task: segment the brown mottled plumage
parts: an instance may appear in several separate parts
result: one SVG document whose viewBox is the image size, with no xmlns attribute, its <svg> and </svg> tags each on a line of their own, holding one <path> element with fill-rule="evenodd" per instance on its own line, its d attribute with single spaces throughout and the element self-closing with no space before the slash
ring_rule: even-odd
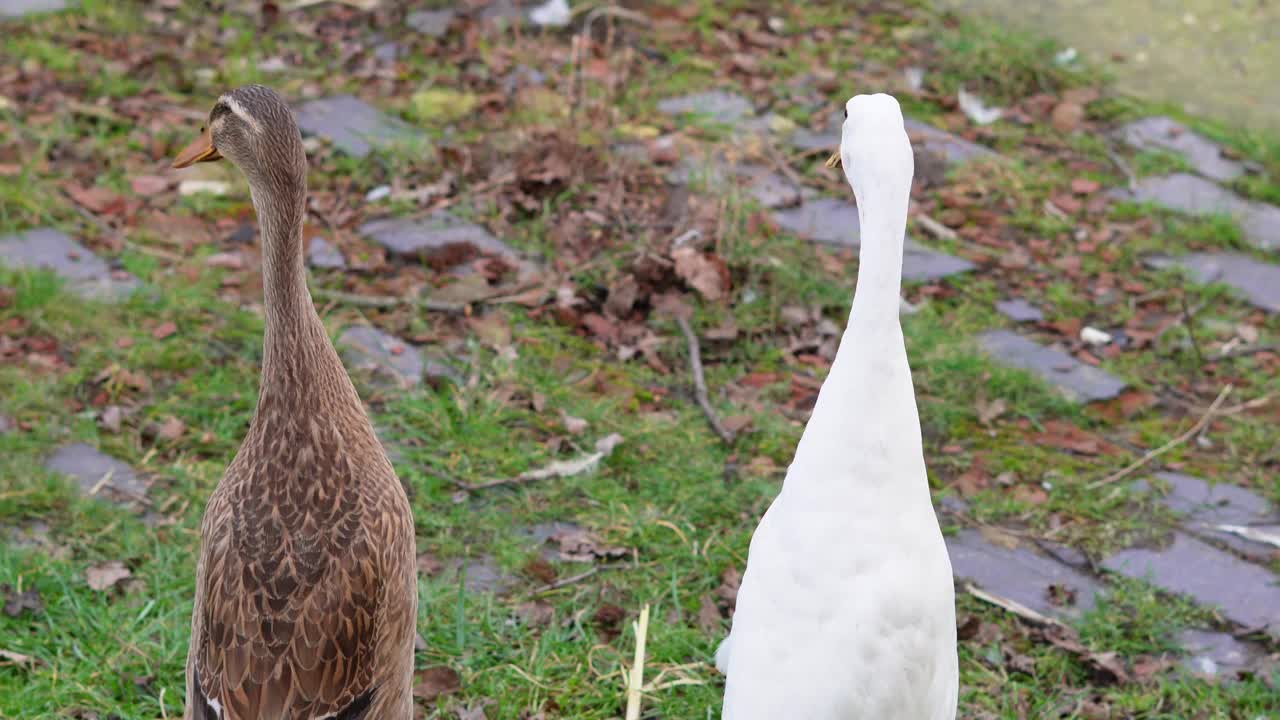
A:
<svg viewBox="0 0 1280 720">
<path fill-rule="evenodd" d="M 412 716 L 411 683 L 416 610 L 415 541 L 409 503 L 310 298 L 303 261 L 301 235 L 306 198 L 307 163 L 299 132 L 289 108 L 276 93 L 262 86 L 245 86 L 224 95 L 211 111 L 208 130 L 174 160 L 177 167 L 225 156 L 246 174 L 262 231 L 266 324 L 259 402 L 249 432 L 208 503 L 201 527 L 202 540 L 187 674 L 188 720 L 408 720 Z"/>
</svg>

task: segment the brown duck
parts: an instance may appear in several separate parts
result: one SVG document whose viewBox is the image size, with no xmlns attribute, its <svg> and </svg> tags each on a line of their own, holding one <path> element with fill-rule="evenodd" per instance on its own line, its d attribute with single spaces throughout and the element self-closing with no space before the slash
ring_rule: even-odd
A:
<svg viewBox="0 0 1280 720">
<path fill-rule="evenodd" d="M 261 228 L 266 322 L 262 373 L 257 408 L 245 440 L 210 499 L 204 515 L 187 675 L 187 718 L 191 720 L 408 720 L 412 715 L 411 686 L 416 609 L 415 537 L 409 503 L 310 298 L 303 261 L 302 238 L 308 164 L 299 131 L 288 105 L 273 91 L 251 84 L 219 98 L 200 137 L 177 156 L 174 167 L 227 158 L 246 175 Z"/>
</svg>

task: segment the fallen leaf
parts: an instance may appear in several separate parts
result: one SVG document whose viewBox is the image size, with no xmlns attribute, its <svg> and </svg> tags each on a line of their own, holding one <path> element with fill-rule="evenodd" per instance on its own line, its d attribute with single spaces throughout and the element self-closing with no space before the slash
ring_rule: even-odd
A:
<svg viewBox="0 0 1280 720">
<path fill-rule="evenodd" d="M 587 529 L 574 527 L 560 530 L 550 536 L 549 541 L 558 544 L 561 559 L 574 562 L 593 562 L 598 559 L 605 560 L 625 558 L 629 553 L 625 547 L 604 545 L 601 539 L 594 533 Z"/>
<path fill-rule="evenodd" d="M 122 581 L 131 577 L 133 573 L 120 561 L 109 561 L 88 568 L 85 572 L 86 579 L 90 588 L 97 591 L 106 591 Z"/>
<path fill-rule="evenodd" d="M 40 593 L 32 587 L 20 592 L 8 584 L 0 584 L 0 597 L 4 602 L 4 612 L 7 616 L 15 618 L 28 612 L 39 614 L 44 611 L 44 605 Z"/>
<path fill-rule="evenodd" d="M 523 571 L 525 574 L 545 584 L 553 583 L 557 577 L 557 572 L 554 566 L 544 558 L 537 556 L 533 556 L 524 566 Z"/>
<path fill-rule="evenodd" d="M 430 577 L 438 574 L 443 569 L 444 565 L 439 559 L 429 552 L 425 552 L 417 556 L 417 567 L 420 574 Z"/>
<path fill-rule="evenodd" d="M 1034 505 L 1039 505 L 1048 501 L 1048 495 L 1046 491 L 1038 485 L 1023 484 L 1014 486 L 1012 494 L 1015 499 Z"/>
<path fill-rule="evenodd" d="M 547 601 L 535 600 L 518 604 L 515 609 L 516 616 L 526 625 L 532 627 L 541 627 L 549 625 L 554 620 L 555 614 L 554 608 Z"/>
<path fill-rule="evenodd" d="M 980 423 L 985 426 L 990 426 L 993 421 L 997 419 L 1007 411 L 1008 407 L 1007 403 L 1002 397 L 989 402 L 984 397 L 979 396 L 975 402 L 975 407 L 978 417 Z"/>
<path fill-rule="evenodd" d="M 626 610 L 616 605 L 605 602 L 596 612 L 593 617 L 594 624 L 601 633 L 607 640 L 611 641 L 620 635 L 622 622 L 626 616 Z"/>
<path fill-rule="evenodd" d="M 155 328 L 152 332 L 152 337 L 158 340 L 162 340 L 174 335 L 177 331 L 177 325 L 172 321 L 164 321 Z"/>
<path fill-rule="evenodd" d="M 1068 101 L 1064 101 L 1058 104 L 1051 113 L 1051 122 L 1054 128 L 1063 133 L 1073 132 L 1079 128 L 1084 119 L 1085 114 L 1083 108 L 1080 104 Z"/>
<path fill-rule="evenodd" d="M 1104 440 L 1067 422 L 1058 420 L 1051 420 L 1044 423 L 1045 431 L 1032 436 L 1032 440 L 1037 444 L 1071 451 L 1078 454 L 1091 456 L 1104 454 L 1113 455 L 1119 452 L 1118 448 Z"/>
<path fill-rule="evenodd" d="M 700 604 L 697 619 L 698 627 L 707 635 L 716 636 L 723 632 L 722 619 L 719 608 L 709 594 L 703 594 L 700 598 Z"/>
<path fill-rule="evenodd" d="M 123 415 L 121 407 L 114 405 L 110 405 L 103 410 L 99 417 L 99 426 L 112 433 L 117 433 L 121 430 Z"/>
<path fill-rule="evenodd" d="M 4 660 L 7 663 L 18 665 L 26 665 L 30 666 L 45 665 L 44 661 L 34 657 L 13 651 L 0 648 L 0 660 Z"/>
<path fill-rule="evenodd" d="M 99 186 L 87 187 L 72 183 L 68 183 L 63 186 L 69 196 L 79 205 L 96 214 L 102 214 L 122 210 L 124 206 L 124 198 L 110 190 Z"/>
<path fill-rule="evenodd" d="M 140 196 L 147 197 L 155 195 L 165 191 L 169 185 L 169 180 L 165 177 L 153 175 L 144 175 L 131 178 L 130 183 L 132 189 L 134 193 Z"/>
<path fill-rule="evenodd" d="M 589 423 L 584 419 L 569 415 L 562 411 L 561 415 L 562 423 L 566 431 L 573 435 L 581 435 L 588 429 Z"/>
<path fill-rule="evenodd" d="M 170 441 L 175 441 L 181 438 L 185 432 L 186 428 L 185 423 L 181 420 L 174 416 L 168 416 L 159 426 L 156 433 L 159 438 Z"/>
<path fill-rule="evenodd" d="M 456 692 L 461 689 L 461 679 L 457 672 L 446 666 L 435 666 L 419 670 L 416 674 L 416 682 L 412 691 L 414 697 L 430 702 L 441 696 Z"/>
<path fill-rule="evenodd" d="M 721 583 L 714 592 L 717 598 L 726 604 L 730 611 L 736 607 L 736 602 L 742 578 L 741 573 L 733 566 L 728 566 L 721 574 Z"/>
<path fill-rule="evenodd" d="M 727 292 L 729 284 L 729 274 L 724 261 L 717 256 L 704 253 L 692 247 L 683 246 L 672 250 L 671 257 L 675 264 L 675 270 L 678 277 L 708 300 L 713 301 L 720 300 Z"/>
</svg>

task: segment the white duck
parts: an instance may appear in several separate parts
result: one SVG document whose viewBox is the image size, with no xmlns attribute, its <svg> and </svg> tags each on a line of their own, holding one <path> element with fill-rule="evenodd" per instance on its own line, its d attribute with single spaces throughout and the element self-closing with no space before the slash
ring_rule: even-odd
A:
<svg viewBox="0 0 1280 720">
<path fill-rule="evenodd" d="M 958 671 L 952 570 L 928 490 L 917 407 L 898 313 L 905 230 L 914 162 L 898 101 L 887 94 L 858 95 L 847 102 L 840 151 L 827 165 L 842 165 L 856 196 L 861 234 L 860 264 L 848 327 L 780 491 L 753 535 L 730 634 L 717 651 L 716 664 L 727 677 L 723 716 L 724 720 L 953 720 L 957 710 Z"/>
</svg>

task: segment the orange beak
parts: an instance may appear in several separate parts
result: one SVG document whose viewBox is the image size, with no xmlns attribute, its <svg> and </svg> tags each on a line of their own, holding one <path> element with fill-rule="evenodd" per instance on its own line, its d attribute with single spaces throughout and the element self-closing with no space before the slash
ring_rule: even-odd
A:
<svg viewBox="0 0 1280 720">
<path fill-rule="evenodd" d="M 830 168 L 837 168 L 842 167 L 842 159 L 840 151 L 837 150 L 825 163 L 825 167 Z"/>
<path fill-rule="evenodd" d="M 218 161 L 222 157 L 214 146 L 209 129 L 203 127 L 200 136 L 178 153 L 172 164 L 173 168 L 185 168 L 198 162 Z"/>
</svg>

